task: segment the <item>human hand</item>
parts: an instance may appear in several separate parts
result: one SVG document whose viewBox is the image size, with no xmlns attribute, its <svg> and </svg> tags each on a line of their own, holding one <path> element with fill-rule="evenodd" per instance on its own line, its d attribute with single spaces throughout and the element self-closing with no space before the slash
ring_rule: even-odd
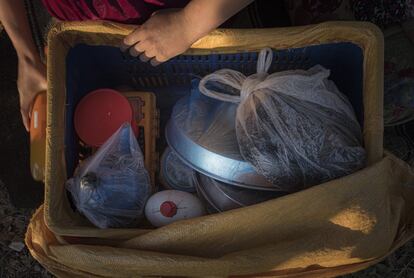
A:
<svg viewBox="0 0 414 278">
<path fill-rule="evenodd" d="M 163 10 L 153 14 L 143 25 L 139 26 L 123 40 L 122 50 L 126 50 L 129 48 L 130 55 L 137 57 L 138 55 L 143 62 L 151 61 L 154 66 L 166 61 L 186 51 L 198 38 L 191 31 L 190 25 L 186 18 L 185 14 L 182 9 L 177 9 L 173 10 Z"/>
<path fill-rule="evenodd" d="M 18 79 L 17 84 L 19 93 L 20 103 L 20 111 L 22 116 L 23 124 L 28 132 L 30 128 L 30 122 L 31 112 L 34 100 L 37 94 L 43 91 L 47 91 L 46 66 L 39 60 L 35 61 L 31 59 L 19 58 L 18 71 Z"/>
</svg>

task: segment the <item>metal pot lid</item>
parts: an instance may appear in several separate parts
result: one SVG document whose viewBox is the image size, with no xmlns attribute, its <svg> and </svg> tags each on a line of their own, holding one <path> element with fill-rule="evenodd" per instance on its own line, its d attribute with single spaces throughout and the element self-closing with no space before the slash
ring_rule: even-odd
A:
<svg viewBox="0 0 414 278">
<path fill-rule="evenodd" d="M 253 167 L 243 159 L 240 153 L 235 130 L 235 120 L 237 105 L 235 104 L 223 102 L 209 98 L 201 94 L 197 89 L 193 89 L 191 95 L 185 97 L 178 101 L 174 107 L 170 120 L 166 128 L 166 138 L 169 145 L 182 160 L 189 166 L 205 175 L 220 181 L 242 187 L 254 189 L 277 191 L 264 177 L 257 173 Z"/>
<path fill-rule="evenodd" d="M 255 190 L 243 188 L 223 183 L 206 176 L 199 173 L 196 173 L 195 175 L 199 185 L 202 189 L 208 195 L 208 199 L 214 206 L 219 208 L 222 211 L 244 207 L 260 203 L 269 200 L 280 197 L 287 193 L 269 191 Z"/>
<path fill-rule="evenodd" d="M 199 197 L 204 203 L 207 210 L 210 214 L 221 212 L 222 212 L 214 203 L 209 197 L 208 195 L 202 187 L 199 182 L 197 177 L 197 173 L 195 172 L 194 171 L 193 177 L 196 190 L 197 194 Z"/>
<path fill-rule="evenodd" d="M 186 165 L 175 153 L 170 147 L 167 147 L 164 152 L 161 159 L 160 175 L 160 179 L 164 186 L 173 189 L 189 192 L 191 193 L 196 191 L 194 184 L 193 178 L 193 174 L 194 170 Z"/>
</svg>

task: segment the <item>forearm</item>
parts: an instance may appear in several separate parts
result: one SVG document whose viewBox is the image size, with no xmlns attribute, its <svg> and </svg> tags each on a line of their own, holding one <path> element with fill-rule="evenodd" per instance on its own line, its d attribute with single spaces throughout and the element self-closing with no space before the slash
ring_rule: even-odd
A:
<svg viewBox="0 0 414 278">
<path fill-rule="evenodd" d="M 38 54 L 33 40 L 31 31 L 27 17 L 24 5 L 23 0 L 0 0 L 0 19 L 14 46 L 18 55 L 19 59 L 28 59 L 34 61 L 36 61 L 40 59 Z"/>
<path fill-rule="evenodd" d="M 251 3 L 254 0 L 192 0 L 183 10 L 188 26 L 192 26 L 190 28 L 191 36 L 196 40 L 201 37 L 207 34 L 219 26 L 232 16 Z"/>
</svg>

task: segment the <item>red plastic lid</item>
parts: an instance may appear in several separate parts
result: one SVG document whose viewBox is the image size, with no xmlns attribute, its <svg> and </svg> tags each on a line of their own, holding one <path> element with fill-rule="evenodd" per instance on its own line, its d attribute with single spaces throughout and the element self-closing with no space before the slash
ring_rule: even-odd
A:
<svg viewBox="0 0 414 278">
<path fill-rule="evenodd" d="M 132 125 L 135 133 L 137 132 L 133 118 L 133 112 L 131 106 L 126 97 L 114 90 L 110 89 L 99 89 L 90 93 L 83 98 L 76 107 L 74 123 L 75 125 L 75 129 L 80 139 L 86 144 L 93 147 L 99 147 L 116 132 L 123 123 L 128 122 Z"/>
<path fill-rule="evenodd" d="M 161 214 L 166 217 L 172 217 L 176 215 L 177 211 L 177 207 L 175 203 L 171 201 L 166 201 L 161 204 L 160 209 Z"/>
</svg>

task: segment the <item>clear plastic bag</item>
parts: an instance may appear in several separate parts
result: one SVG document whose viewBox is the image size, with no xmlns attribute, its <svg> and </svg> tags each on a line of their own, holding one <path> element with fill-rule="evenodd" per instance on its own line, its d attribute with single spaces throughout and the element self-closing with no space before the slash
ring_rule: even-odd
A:
<svg viewBox="0 0 414 278">
<path fill-rule="evenodd" d="M 255 167 L 256 171 L 264 176 L 276 187 L 282 191 L 291 192 L 297 191 L 316 184 L 349 174 L 364 166 L 366 153 L 361 144 L 362 138 L 361 129 L 351 105 L 347 98 L 338 90 L 333 82 L 328 79 L 330 71 L 318 65 L 308 70 L 297 70 L 278 72 L 270 75 L 266 74 L 272 62 L 272 50 L 265 49 L 260 52 L 256 74 L 246 77 L 242 73 L 228 69 L 220 70 L 203 78 L 200 82 L 199 89 L 205 95 L 224 102 L 238 104 L 236 115 L 236 133 L 240 151 L 243 157 Z M 235 90 L 240 93 L 234 95 Z"/>
<path fill-rule="evenodd" d="M 151 193 L 151 185 L 148 173 L 144 166 L 144 159 L 136 139 L 132 130 L 130 124 L 126 123 L 113 135 L 99 149 L 94 155 L 80 165 L 76 171 L 75 176 L 67 182 L 66 187 L 71 193 L 75 205 L 79 212 L 86 216 L 93 224 L 100 228 L 119 228 L 136 227 L 143 216 L 145 204 Z"/>
</svg>

